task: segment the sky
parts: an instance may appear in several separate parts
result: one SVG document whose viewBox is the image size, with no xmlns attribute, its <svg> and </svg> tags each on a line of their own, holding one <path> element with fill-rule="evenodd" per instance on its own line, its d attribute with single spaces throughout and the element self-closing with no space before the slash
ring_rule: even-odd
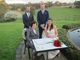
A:
<svg viewBox="0 0 80 60">
<path fill-rule="evenodd" d="M 30 2 L 33 3 L 39 3 L 41 1 L 45 2 L 52 1 L 54 4 L 55 1 L 59 1 L 63 3 L 65 2 L 68 3 L 72 3 L 76 0 L 4 0 L 7 2 L 5 3 L 11 4 L 16 3 L 14 4 L 18 3 L 25 4 Z M 79 1 L 80 1 L 80 0 L 79 0 Z"/>
</svg>

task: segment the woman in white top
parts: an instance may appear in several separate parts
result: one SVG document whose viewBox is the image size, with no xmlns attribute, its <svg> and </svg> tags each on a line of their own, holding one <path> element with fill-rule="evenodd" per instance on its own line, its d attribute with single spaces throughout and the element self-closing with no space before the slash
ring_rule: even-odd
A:
<svg viewBox="0 0 80 60">
<path fill-rule="evenodd" d="M 49 18 L 46 26 L 44 29 L 44 35 L 43 33 L 44 36 L 43 37 L 51 38 L 55 39 L 54 38 L 58 37 L 58 32 L 56 27 L 53 23 L 51 18 Z M 53 51 L 49 52 L 48 57 L 50 59 L 54 58 L 55 56 L 59 54 L 60 51 L 58 50 Z"/>
<path fill-rule="evenodd" d="M 58 36 L 58 34 L 56 26 L 54 25 L 53 24 L 50 18 L 49 19 L 45 28 L 45 31 L 46 37 L 50 38 L 54 38 Z"/>
</svg>

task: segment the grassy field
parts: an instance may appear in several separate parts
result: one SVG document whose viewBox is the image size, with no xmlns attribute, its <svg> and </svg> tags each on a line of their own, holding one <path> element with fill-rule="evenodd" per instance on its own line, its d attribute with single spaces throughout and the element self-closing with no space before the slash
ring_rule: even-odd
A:
<svg viewBox="0 0 80 60">
<path fill-rule="evenodd" d="M 21 40 L 22 36 L 21 35 L 22 31 L 23 27 L 22 29 L 22 24 L 21 23 L 17 23 L 13 22 L 14 23 L 0 23 L 0 60 L 15 60 L 16 47 L 18 46 Z"/>
<path fill-rule="evenodd" d="M 79 9 L 73 8 L 65 8 L 55 7 L 57 8 L 53 7 L 49 7 L 51 8 L 48 8 L 49 14 L 51 18 L 52 18 L 55 25 L 57 25 L 58 28 L 60 28 L 65 24 L 69 24 L 80 23 L 80 7 Z M 37 15 L 36 13 L 35 16 Z"/>
<path fill-rule="evenodd" d="M 22 39 L 21 40 L 22 36 L 22 32 L 23 26 L 21 19 L 19 20 L 15 21 L 17 22 L 4 23 L 0 23 L 0 60 L 15 60 L 15 57 L 16 49 Z M 52 7 L 48 9 L 51 17 L 53 18 L 54 22 L 57 26 L 59 28 L 60 28 L 65 24 L 71 24 L 76 23 L 80 23 L 80 18 L 78 17 L 74 17 L 76 16 L 80 16 L 80 9 L 70 8 L 54 8 Z"/>
</svg>

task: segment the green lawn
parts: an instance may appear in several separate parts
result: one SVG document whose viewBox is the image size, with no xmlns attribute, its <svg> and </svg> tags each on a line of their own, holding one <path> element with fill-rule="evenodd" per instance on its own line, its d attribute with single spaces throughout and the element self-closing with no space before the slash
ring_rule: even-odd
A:
<svg viewBox="0 0 80 60">
<path fill-rule="evenodd" d="M 15 60 L 16 47 L 18 46 L 21 40 L 22 36 L 21 37 L 22 31 L 23 27 L 22 29 L 22 25 L 23 24 L 14 22 L 12 23 L 0 23 L 0 60 Z"/>
<path fill-rule="evenodd" d="M 22 33 L 23 25 L 21 20 L 17 20 L 16 22 L 6 23 L 0 23 L 0 60 L 15 60 L 15 57 L 16 49 L 22 39 L 21 40 L 22 36 Z M 62 25 L 67 24 L 80 23 L 80 19 L 78 16 L 77 18 L 72 16 L 79 15 L 80 17 L 80 9 L 70 8 L 54 8 L 52 7 L 48 9 L 52 18 L 53 18 L 54 22 L 57 26 L 59 28 L 63 27 L 62 26 Z"/>
<path fill-rule="evenodd" d="M 80 9 L 72 8 L 64 8 L 56 7 L 58 8 L 52 7 L 51 6 L 48 10 L 50 14 L 50 17 L 53 18 L 53 21 L 55 25 L 57 25 L 58 28 L 60 28 L 65 24 L 69 24 L 80 23 Z"/>
</svg>

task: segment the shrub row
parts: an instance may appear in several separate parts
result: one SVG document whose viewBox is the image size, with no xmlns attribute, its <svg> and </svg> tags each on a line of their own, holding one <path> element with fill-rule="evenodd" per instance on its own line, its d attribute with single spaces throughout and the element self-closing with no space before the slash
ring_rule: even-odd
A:
<svg viewBox="0 0 80 60">
<path fill-rule="evenodd" d="M 11 22 L 16 21 L 17 17 L 17 15 L 13 12 L 11 13 L 6 13 L 2 19 L 0 19 L 1 24 L 3 22 Z"/>
<path fill-rule="evenodd" d="M 61 41 L 65 43 L 68 47 L 69 48 L 65 49 L 61 50 L 61 51 L 68 59 L 69 60 L 80 60 L 80 50 L 77 49 L 68 39 L 67 34 L 67 30 L 65 29 L 60 29 L 59 32 L 59 37 Z"/>
<path fill-rule="evenodd" d="M 17 20 L 14 18 L 10 18 L 5 20 L 3 17 L 1 20 L 0 18 L 0 23 L 7 22 L 12 22 Z"/>
<path fill-rule="evenodd" d="M 79 27 L 80 27 L 80 24 L 71 24 L 67 25 L 63 25 L 62 29 L 63 28 L 68 30 L 71 29 L 75 29 Z"/>
</svg>

